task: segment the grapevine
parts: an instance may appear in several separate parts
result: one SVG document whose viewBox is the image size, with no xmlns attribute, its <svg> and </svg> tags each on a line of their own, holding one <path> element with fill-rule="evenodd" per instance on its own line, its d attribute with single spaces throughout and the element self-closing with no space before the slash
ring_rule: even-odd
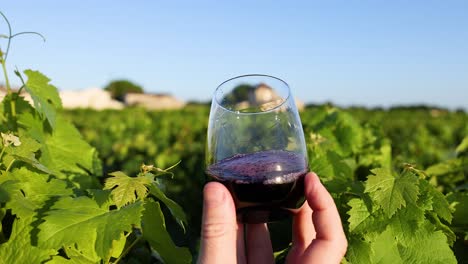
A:
<svg viewBox="0 0 468 264">
<path fill-rule="evenodd" d="M 167 174 L 168 170 L 144 167 L 134 178 L 118 171 L 110 174 L 108 178 L 103 178 L 101 165 L 96 149 L 83 140 L 78 130 L 63 116 L 61 101 L 56 87 L 52 85 L 47 77 L 36 70 L 15 71 L 23 86 L 16 92 L 11 89 L 6 67 L 11 38 L 31 32 L 12 34 L 9 22 L 3 14 L 9 29 L 9 34 L 5 36 L 8 41 L 5 53 L 0 51 L 0 55 L 7 91 L 7 95 L 0 104 L 0 128 L 2 140 L 0 147 L 0 217 L 1 221 L 0 246 L 0 263 L 112 263 L 123 262 L 136 245 L 147 250 L 147 262 L 159 260 L 169 263 L 190 263 L 191 255 L 188 249 L 176 246 L 165 227 L 165 216 L 161 210 L 162 205 L 168 208 L 170 213 L 183 229 L 187 223 L 185 214 L 179 205 L 166 196 L 160 189 L 160 176 Z M 33 106 L 26 102 L 21 92 L 23 89 L 32 96 Z M 103 187 L 101 181 L 105 182 Z"/>
</svg>

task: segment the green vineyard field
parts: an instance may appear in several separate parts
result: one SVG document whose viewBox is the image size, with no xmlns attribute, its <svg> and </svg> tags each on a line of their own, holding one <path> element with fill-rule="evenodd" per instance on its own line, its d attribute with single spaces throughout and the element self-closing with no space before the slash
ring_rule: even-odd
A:
<svg viewBox="0 0 468 264">
<path fill-rule="evenodd" d="M 337 202 L 350 244 L 346 260 L 352 263 L 388 263 L 407 262 L 421 263 L 454 262 L 453 249 L 460 262 L 466 258 L 468 226 L 468 201 L 466 176 L 468 172 L 468 117 L 466 113 L 420 107 L 385 110 L 356 108 L 339 109 L 329 106 L 308 107 L 301 115 L 308 145 L 311 170 L 318 173 Z M 186 109 L 175 111 L 149 112 L 142 109 L 97 112 L 90 110 L 78 110 L 66 112 L 67 117 L 74 122 L 87 141 L 99 151 L 105 171 L 123 170 L 129 174 L 135 174 L 142 163 L 155 164 L 160 167 L 166 167 L 177 162 L 182 161 L 174 170 L 175 177 L 165 183 L 165 191 L 187 211 L 189 222 L 188 236 L 172 230 L 179 243 L 190 247 L 196 253 L 201 215 L 201 192 L 204 181 L 204 147 L 209 107 L 189 105 Z M 279 250 L 288 246 L 291 234 L 284 231 L 289 223 L 271 224 L 275 249 Z M 435 248 L 427 251 L 420 248 L 423 243 L 434 243 Z M 387 185 L 380 182 L 392 182 Z"/>
</svg>

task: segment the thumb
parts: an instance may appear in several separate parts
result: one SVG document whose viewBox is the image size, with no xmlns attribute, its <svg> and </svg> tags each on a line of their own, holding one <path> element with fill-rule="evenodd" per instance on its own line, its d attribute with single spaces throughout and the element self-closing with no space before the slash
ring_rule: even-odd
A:
<svg viewBox="0 0 468 264">
<path fill-rule="evenodd" d="M 198 263 L 208 264 L 215 263 L 235 263 L 236 259 L 236 246 L 237 226 L 235 208 L 232 198 L 228 190 L 221 184 L 217 182 L 209 182 L 204 188 L 203 214 L 202 225 L 200 254 L 198 259 Z"/>
</svg>

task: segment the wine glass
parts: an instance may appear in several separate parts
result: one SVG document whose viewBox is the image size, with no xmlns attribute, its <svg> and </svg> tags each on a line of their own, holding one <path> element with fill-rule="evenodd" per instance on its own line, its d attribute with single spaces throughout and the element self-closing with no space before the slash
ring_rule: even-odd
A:
<svg viewBox="0 0 468 264">
<path fill-rule="evenodd" d="M 235 203 L 238 221 L 245 223 L 261 223 L 270 222 L 282 219 L 294 212 L 304 203 L 304 178 L 308 170 L 308 164 L 307 153 L 302 125 L 294 99 L 287 83 L 280 79 L 272 76 L 256 74 L 235 77 L 224 82 L 217 87 L 212 100 L 207 136 L 206 171 L 209 180 L 217 181 L 225 185 L 230 192 Z"/>
</svg>

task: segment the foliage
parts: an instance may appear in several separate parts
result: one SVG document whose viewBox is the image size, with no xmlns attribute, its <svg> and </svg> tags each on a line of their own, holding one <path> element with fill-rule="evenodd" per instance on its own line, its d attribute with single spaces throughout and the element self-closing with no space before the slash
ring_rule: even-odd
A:
<svg viewBox="0 0 468 264">
<path fill-rule="evenodd" d="M 467 203 L 466 196 L 467 155 L 463 143 L 468 132 L 465 127 L 468 122 L 468 116 L 464 113 L 445 112 L 442 116 L 433 116 L 430 110 L 410 111 L 399 111 L 366 110 L 365 114 L 353 109 L 345 111 L 327 107 L 314 107 L 301 113 L 309 150 L 310 167 L 320 175 L 338 205 L 349 241 L 348 262 L 355 263 L 390 262 L 394 259 L 413 263 L 454 262 L 452 247 L 460 260 L 466 250 L 465 241 L 468 230 L 463 211 Z M 196 252 L 201 215 L 201 191 L 204 180 L 204 143 L 209 109 L 204 106 L 174 111 L 148 112 L 138 109 L 98 112 L 90 110 L 76 110 L 67 113 L 90 142 L 99 149 L 106 170 L 122 170 L 133 174 L 134 164 L 143 162 L 156 163 L 166 166 L 181 159 L 181 163 L 173 172 L 180 177 L 169 182 L 162 181 L 166 191 L 185 208 L 188 218 L 188 237 L 176 236 L 179 241 L 189 240 L 191 248 Z M 289 223 L 270 224 L 275 249 L 281 250 L 290 243 Z M 421 252 L 420 245 L 433 245 L 438 249 Z M 407 133 L 407 128 L 420 134 Z M 169 232 L 177 234 L 168 225 Z M 408 159 L 412 164 L 402 162 Z M 413 146 L 410 150 L 403 148 Z"/>
<path fill-rule="evenodd" d="M 165 226 L 165 216 L 161 209 L 162 205 L 170 209 L 169 213 L 184 230 L 187 223 L 184 211 L 161 191 L 160 176 L 169 172 L 151 165 L 143 166 L 134 178 L 120 172 L 111 173 L 109 178 L 102 177 L 102 167 L 95 148 L 84 140 L 75 126 L 65 119 L 61 110 L 61 103 L 57 90 L 46 76 L 37 71 L 26 70 L 22 73 L 15 72 L 23 84 L 20 91 L 24 90 L 31 95 L 34 107 L 24 100 L 22 94 L 11 90 L 6 69 L 6 61 L 7 53 L 0 52 L 0 60 L 3 70 L 8 94 L 0 103 L 0 130 L 2 139 L 0 145 L 0 263 L 102 263 L 133 262 L 135 250 L 144 263 L 154 262 L 191 263 L 191 255 L 188 249 L 177 246 L 173 241 Z M 10 33 L 8 40 L 15 36 Z M 100 182 L 105 182 L 104 189 Z"/>
<path fill-rule="evenodd" d="M 381 136 L 381 130 L 369 123 L 360 127 L 356 120 L 349 115 L 335 109 L 323 109 L 326 113 L 312 125 L 313 136 L 310 151 L 312 169 L 324 178 L 324 182 L 334 197 L 345 225 L 349 246 L 346 258 L 350 263 L 456 263 L 457 261 L 451 248 L 456 240 L 464 240 L 463 232 L 452 225 L 453 215 L 446 195 L 442 194 L 434 184 L 438 178 L 430 172 L 430 167 L 425 170 L 417 169 L 415 165 L 392 162 L 389 140 Z M 458 193 L 456 189 L 448 186 L 463 184 L 464 179 L 453 181 L 443 189 L 447 192 Z M 339 136 L 341 131 L 353 131 L 353 136 Z M 462 163 L 466 162 L 467 156 L 460 156 L 453 158 Z M 445 171 L 441 169 L 440 174 L 450 173 L 453 167 L 447 166 Z M 347 147 L 348 152 L 336 147 L 336 144 Z M 457 146 L 450 146 L 454 154 Z M 466 114 L 462 120 L 466 121 Z M 448 127 L 453 124 L 446 123 Z"/>
<path fill-rule="evenodd" d="M 140 86 L 128 80 L 115 80 L 113 81 L 112 81 L 104 87 L 104 91 L 105 90 L 111 93 L 111 97 L 115 99 L 123 102 L 126 94 L 129 93 L 143 93 L 143 88 Z"/>
</svg>

